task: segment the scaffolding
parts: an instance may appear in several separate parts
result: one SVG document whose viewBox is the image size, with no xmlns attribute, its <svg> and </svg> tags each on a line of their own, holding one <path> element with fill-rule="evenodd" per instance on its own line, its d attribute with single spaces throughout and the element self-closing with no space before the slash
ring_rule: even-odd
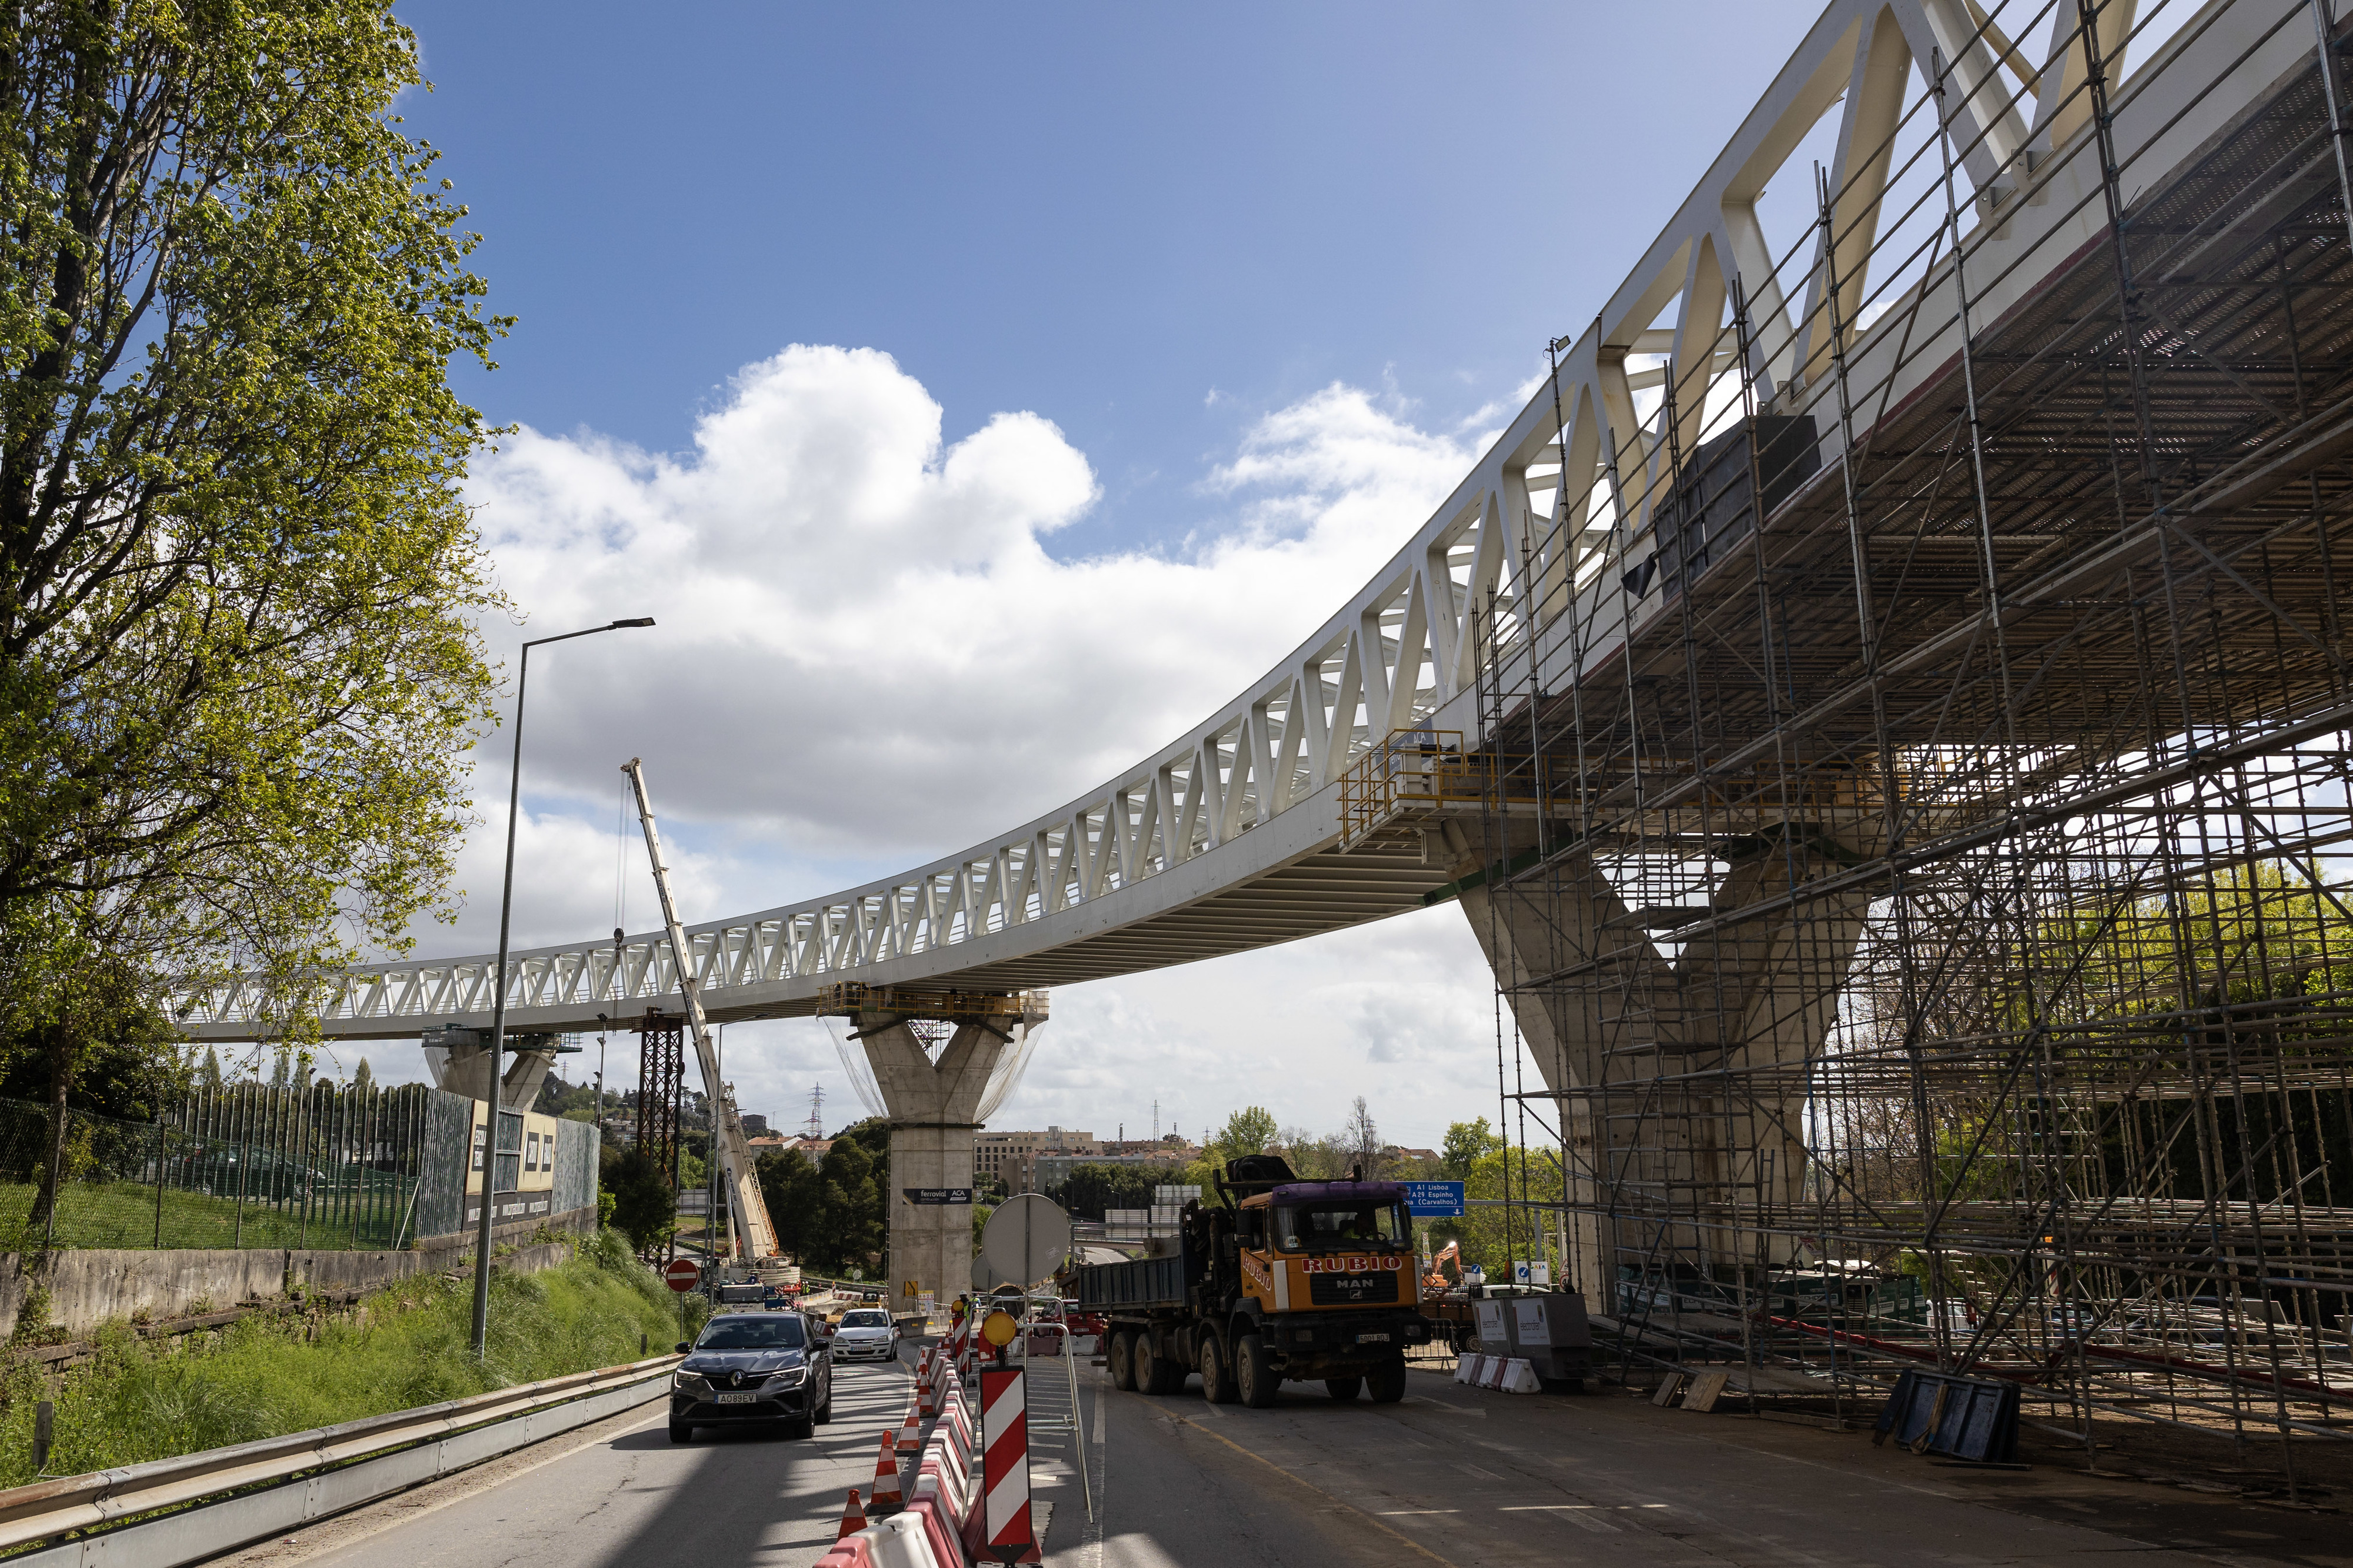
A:
<svg viewBox="0 0 2353 1568">
<path fill-rule="evenodd" d="M 1566 416 L 1516 572 L 1477 609 L 1481 756 L 1451 766 L 1479 804 L 1446 820 L 1471 873 L 1455 887 L 1498 970 L 1497 1060 L 1516 1212 L 1554 1237 L 1624 1366 L 1733 1363 L 1756 1398 L 1875 1399 L 1907 1365 L 2013 1381 L 2046 1433 L 2137 1420 L 2297 1454 L 2353 1432 L 2353 751 L 2338 558 L 2353 527 L 2353 195 L 2344 159 L 2346 34 L 2316 0 L 2264 9 L 2263 38 L 2302 27 L 2306 61 L 2185 162 L 2139 168 L 2110 142 L 2126 94 L 2200 96 L 2217 17 L 2246 31 L 2251 6 L 2010 2 L 1986 11 L 1961 57 L 2000 62 L 1974 77 L 1921 61 L 1862 199 L 1817 167 L 1814 224 L 1765 278 L 1728 276 L 1716 340 L 1675 356 L 1627 353 L 1641 439 L 1609 435 L 1590 486 L 1567 479 Z M 2103 237 L 1996 313 L 2002 223 L 2030 202 L 2085 204 Z M 2074 140 L 1997 160 L 1961 135 L 1956 100 L 2004 92 Z M 2011 38 L 2059 38 L 2046 70 L 2031 74 Z M 2072 93 L 2035 102 L 2036 78 L 2063 68 Z"/>
<path fill-rule="evenodd" d="M 635 1146 L 647 1153 L 673 1186 L 680 1185 L 686 1017 L 681 1014 L 668 1014 L 649 1005 L 635 1027 L 641 1039 Z"/>
</svg>

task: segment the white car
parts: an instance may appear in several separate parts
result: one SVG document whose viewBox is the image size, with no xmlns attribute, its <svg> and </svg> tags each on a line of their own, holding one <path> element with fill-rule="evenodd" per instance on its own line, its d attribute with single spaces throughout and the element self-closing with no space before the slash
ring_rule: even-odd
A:
<svg viewBox="0 0 2353 1568">
<path fill-rule="evenodd" d="M 900 1332 L 889 1311 L 875 1308 L 862 1308 L 847 1311 L 837 1326 L 831 1343 L 832 1353 L 837 1361 L 863 1360 L 889 1361 L 897 1359 Z"/>
</svg>

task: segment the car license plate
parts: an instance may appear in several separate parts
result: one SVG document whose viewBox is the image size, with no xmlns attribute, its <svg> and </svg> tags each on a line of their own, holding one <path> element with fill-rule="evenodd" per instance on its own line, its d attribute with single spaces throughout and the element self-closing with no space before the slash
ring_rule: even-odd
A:
<svg viewBox="0 0 2353 1568">
<path fill-rule="evenodd" d="M 758 1396 L 755 1391 L 743 1391 L 739 1392 L 720 1392 L 716 1394 L 715 1402 L 723 1405 L 733 1404 L 746 1404 L 754 1402 Z"/>
<path fill-rule="evenodd" d="M 1391 1336 L 1386 1332 L 1378 1333 L 1364 1333 L 1357 1336 L 1357 1343 L 1388 1342 Z"/>
</svg>

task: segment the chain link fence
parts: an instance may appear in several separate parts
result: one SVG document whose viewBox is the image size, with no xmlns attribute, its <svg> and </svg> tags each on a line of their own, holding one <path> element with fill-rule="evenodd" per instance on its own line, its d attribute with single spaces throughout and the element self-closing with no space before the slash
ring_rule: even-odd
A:
<svg viewBox="0 0 2353 1568">
<path fill-rule="evenodd" d="M 243 1085 L 195 1092 L 153 1122 L 131 1122 L 69 1110 L 60 1133 L 47 1106 L 0 1099 L 0 1252 L 43 1247 L 397 1249 L 419 1236 L 417 1206 L 429 1133 L 437 1122 L 434 1091 L 417 1084 L 386 1089 Z M 62 1175 L 54 1211 L 44 1215 L 37 1198 L 53 1156 Z"/>
</svg>

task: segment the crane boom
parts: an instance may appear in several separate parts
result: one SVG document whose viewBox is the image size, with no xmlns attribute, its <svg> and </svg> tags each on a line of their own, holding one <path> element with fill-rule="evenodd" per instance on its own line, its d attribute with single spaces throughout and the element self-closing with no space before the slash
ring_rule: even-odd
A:
<svg viewBox="0 0 2353 1568">
<path fill-rule="evenodd" d="M 720 1079 L 719 1063 L 691 965 L 690 947 L 675 908 L 640 759 L 633 758 L 622 770 L 630 776 L 667 933 L 674 954 L 686 1015 L 711 1100 L 714 1149 L 719 1156 L 730 1200 L 731 1243 L 739 1224 L 744 1233 L 739 1257 L 748 1261 L 777 1256 L 776 1234 L 761 1193 L 746 1136 L 728 1087 Z"/>
</svg>

